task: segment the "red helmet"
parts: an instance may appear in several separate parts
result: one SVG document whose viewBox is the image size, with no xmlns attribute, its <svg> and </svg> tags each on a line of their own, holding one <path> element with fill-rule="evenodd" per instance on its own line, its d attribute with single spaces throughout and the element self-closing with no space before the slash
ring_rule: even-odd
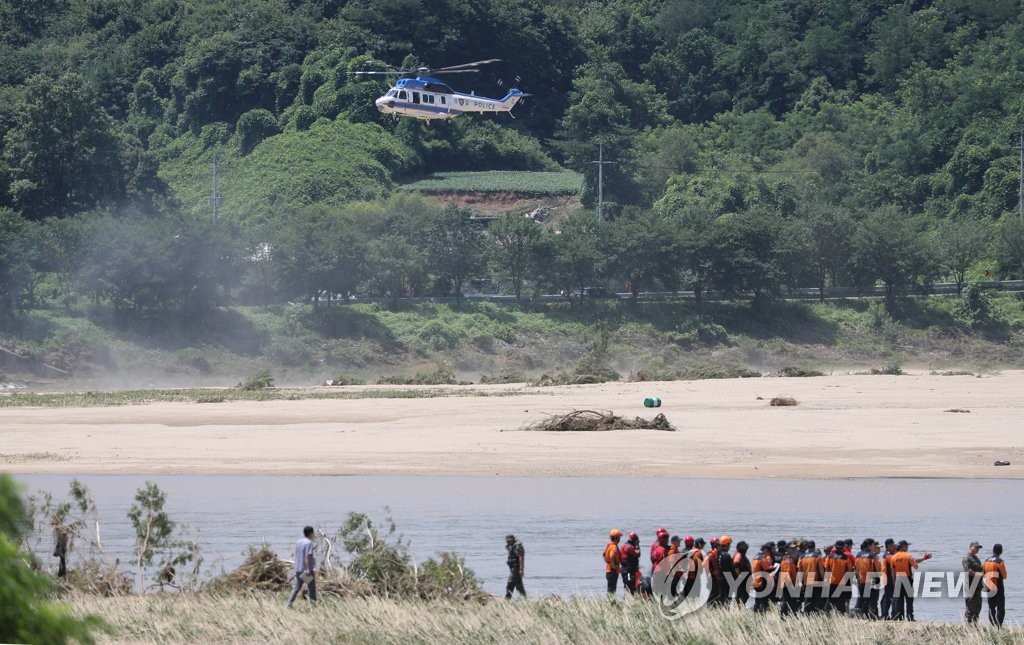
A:
<svg viewBox="0 0 1024 645">
<path fill-rule="evenodd" d="M 687 535 L 684 539 L 684 544 L 688 547 L 692 547 L 694 543 L 694 537 L 691 535 Z"/>
<path fill-rule="evenodd" d="M 635 532 L 630 532 L 628 535 L 628 539 L 631 540 L 638 540 L 639 538 L 638 534 Z"/>
<path fill-rule="evenodd" d="M 660 540 L 669 537 L 669 532 L 664 528 L 658 528 L 656 532 L 656 537 Z"/>
<path fill-rule="evenodd" d="M 717 537 L 713 537 L 709 539 L 709 544 L 713 547 L 717 546 L 718 542 L 718 538 Z"/>
</svg>

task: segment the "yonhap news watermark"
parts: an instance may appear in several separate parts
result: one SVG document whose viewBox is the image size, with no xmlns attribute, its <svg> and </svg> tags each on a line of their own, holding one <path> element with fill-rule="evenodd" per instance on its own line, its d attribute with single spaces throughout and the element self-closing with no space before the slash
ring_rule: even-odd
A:
<svg viewBox="0 0 1024 645">
<path fill-rule="evenodd" d="M 919 600 L 962 598 L 977 595 L 985 599 L 998 591 L 994 576 L 963 571 L 929 570 L 918 571 L 912 576 L 894 576 L 889 582 L 881 572 L 869 572 L 861 581 L 855 572 L 847 572 L 839 583 L 833 584 L 828 578 L 809 581 L 801 571 L 793 577 L 780 581 L 777 571 L 761 571 L 749 573 L 724 572 L 715 580 L 706 567 L 694 566 L 690 558 L 682 558 L 655 572 L 651 579 L 651 593 L 655 597 L 664 616 L 672 621 L 711 604 L 712 589 L 717 586 L 719 597 L 735 598 L 742 587 L 751 599 L 765 598 L 778 602 L 815 600 L 827 602 L 834 600 L 869 598 L 876 600 L 885 593 L 893 599 L 908 598 Z"/>
</svg>

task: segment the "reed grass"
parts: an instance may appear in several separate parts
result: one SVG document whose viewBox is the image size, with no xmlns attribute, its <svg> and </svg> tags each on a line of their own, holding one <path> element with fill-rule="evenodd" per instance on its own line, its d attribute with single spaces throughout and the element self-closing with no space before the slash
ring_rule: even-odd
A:
<svg viewBox="0 0 1024 645">
<path fill-rule="evenodd" d="M 316 608 L 299 601 L 294 609 L 286 609 L 284 594 L 225 596 L 199 593 L 108 598 L 77 596 L 68 600 L 75 614 L 99 614 L 110 626 L 111 632 L 97 635 L 100 643 L 143 642 L 166 643 L 216 642 L 221 643 L 264 642 L 287 643 L 335 642 L 386 643 L 685 643 L 731 644 L 798 643 L 856 644 L 917 642 L 961 644 L 1020 643 L 1024 637 L 1022 629 L 923 623 L 872 622 L 833 616 L 782 619 L 776 614 L 756 615 L 748 610 L 706 609 L 674 621 L 663 618 L 654 602 L 631 599 L 627 602 L 572 598 L 505 602 L 499 599 L 487 603 L 398 601 L 375 598 L 322 598 Z"/>
</svg>

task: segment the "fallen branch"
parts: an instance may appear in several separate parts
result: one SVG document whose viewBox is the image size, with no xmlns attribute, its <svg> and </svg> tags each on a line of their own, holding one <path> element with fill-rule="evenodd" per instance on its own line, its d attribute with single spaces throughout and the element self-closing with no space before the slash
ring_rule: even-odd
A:
<svg viewBox="0 0 1024 645">
<path fill-rule="evenodd" d="M 675 427 L 671 425 L 663 414 L 659 414 L 649 421 L 638 416 L 631 420 L 615 415 L 610 412 L 603 412 L 592 410 L 576 410 L 563 415 L 553 415 L 548 419 L 520 429 L 528 431 L 543 431 L 566 432 L 627 430 L 646 430 L 676 431 Z"/>
</svg>

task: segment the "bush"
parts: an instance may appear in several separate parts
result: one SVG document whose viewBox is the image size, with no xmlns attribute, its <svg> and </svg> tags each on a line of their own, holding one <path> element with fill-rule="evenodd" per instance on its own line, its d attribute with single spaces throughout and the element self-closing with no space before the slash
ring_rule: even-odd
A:
<svg viewBox="0 0 1024 645">
<path fill-rule="evenodd" d="M 23 536 L 29 525 L 24 504 L 19 495 L 12 479 L 6 475 L 0 475 L 0 642 L 19 643 L 65 643 L 71 641 L 93 643 L 91 631 L 103 625 L 97 617 L 73 618 L 64 609 L 44 601 L 52 587 L 48 579 L 34 572 L 28 563 L 31 558 L 14 546 Z"/>
<path fill-rule="evenodd" d="M 273 380 L 269 368 L 264 368 L 255 374 L 251 375 L 244 381 L 236 385 L 235 388 L 246 391 L 255 391 L 269 388 L 273 386 Z"/>
<path fill-rule="evenodd" d="M 269 137 L 279 133 L 280 129 L 277 120 L 272 113 L 265 109 L 259 108 L 245 113 L 239 119 L 236 127 L 242 154 L 245 155 L 251 152 L 260 142 Z"/>
</svg>

